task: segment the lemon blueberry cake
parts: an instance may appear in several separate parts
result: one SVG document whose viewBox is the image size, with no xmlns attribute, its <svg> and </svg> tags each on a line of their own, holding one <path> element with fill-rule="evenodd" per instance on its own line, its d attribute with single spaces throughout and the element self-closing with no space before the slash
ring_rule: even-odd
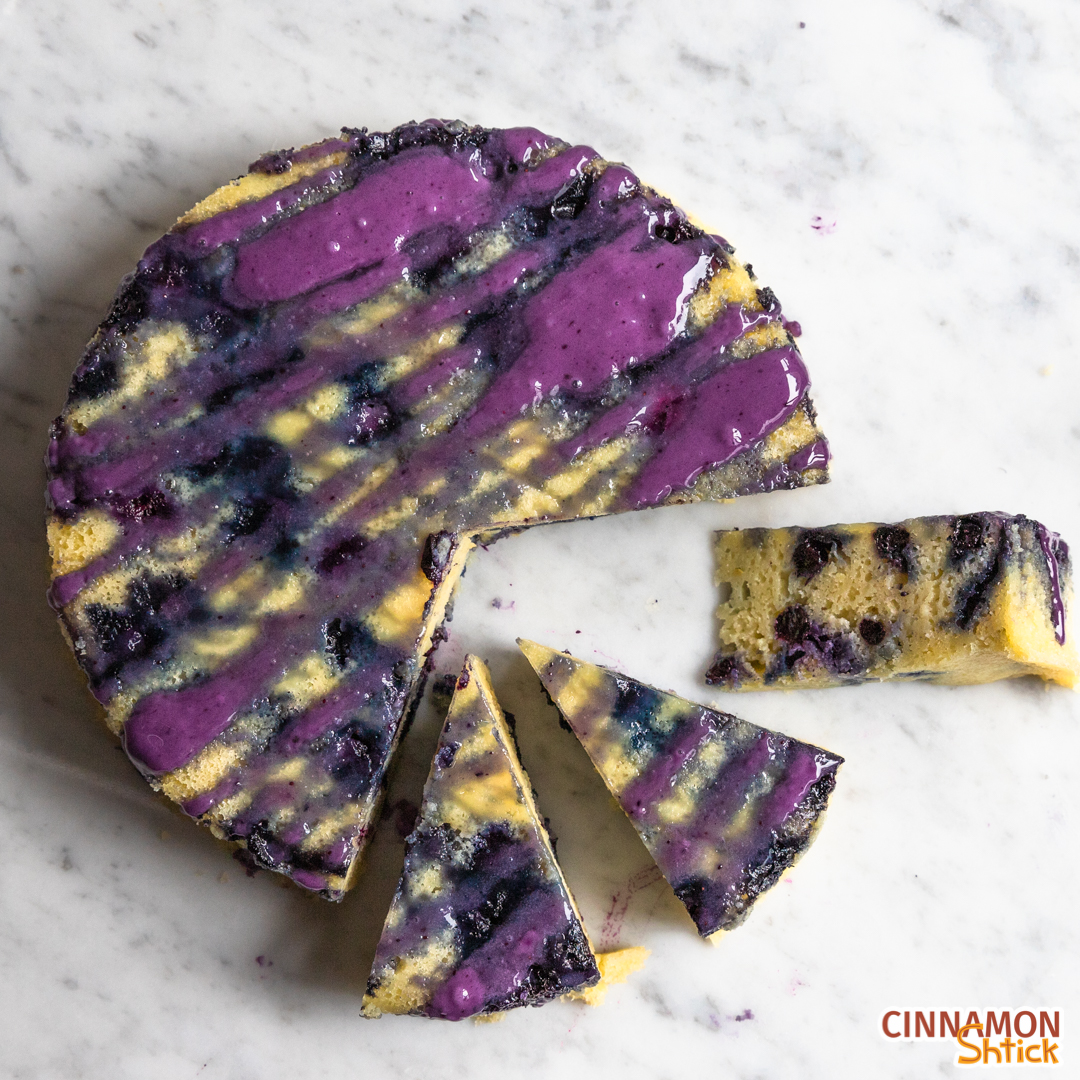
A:
<svg viewBox="0 0 1080 1080">
<path fill-rule="evenodd" d="M 893 524 L 867 523 L 816 529 L 750 529 L 716 534 L 717 580 L 721 588 L 719 650 L 706 677 L 710 683 L 737 690 L 834 685 L 895 677 L 956 684 L 984 682 L 1029 673 L 1073 687 L 1080 671 L 1071 623 L 1071 574 L 1068 547 L 1059 536 L 1029 518 L 996 513 L 916 518 Z"/>
<path fill-rule="evenodd" d="M 451 595 L 473 541 L 532 524 L 823 482 L 828 454 L 807 395 L 807 372 L 773 292 L 757 286 L 724 240 L 705 233 L 623 167 L 529 129 L 491 130 L 429 120 L 376 134 L 353 130 L 311 148 L 268 155 L 187 213 L 147 252 L 89 345 L 47 451 L 51 601 L 110 724 L 148 781 L 252 860 L 332 899 L 349 887 L 374 817 L 388 764 L 422 686 L 426 659 L 441 637 Z"/>
<path fill-rule="evenodd" d="M 755 902 L 803 852 L 817 833 L 842 757 L 655 689 L 623 675 L 529 641 L 518 642 L 551 698 L 588 753 L 612 794 L 638 831 L 663 874 L 689 912 L 702 937 L 733 928 L 744 920 Z"/>
<path fill-rule="evenodd" d="M 519 760 L 511 732 L 493 692 L 485 664 L 468 655 L 456 688 L 425 788 L 419 819 L 407 841 L 404 869 L 380 939 L 364 1003 L 364 1014 L 372 1018 L 386 1012 L 457 1020 L 545 1002 L 570 991 L 586 991 L 600 982 L 600 971 L 534 801 L 531 786 Z"/>
</svg>

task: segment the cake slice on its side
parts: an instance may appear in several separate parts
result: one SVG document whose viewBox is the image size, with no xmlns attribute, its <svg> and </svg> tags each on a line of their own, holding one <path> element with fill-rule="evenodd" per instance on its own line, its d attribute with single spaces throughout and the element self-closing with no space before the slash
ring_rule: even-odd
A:
<svg viewBox="0 0 1080 1080">
<path fill-rule="evenodd" d="M 408 839 L 403 873 L 379 943 L 363 1007 L 364 1015 L 411 1014 L 454 1020 L 545 1002 L 572 990 L 582 990 L 600 981 L 597 962 L 534 801 L 531 786 L 516 753 L 513 738 L 491 687 L 486 666 L 474 656 L 466 657 L 425 788 L 420 818 Z"/>
<path fill-rule="evenodd" d="M 953 684 L 979 683 L 1028 674 L 1074 687 L 1080 670 L 1069 612 L 1072 596 L 1069 551 L 1062 539 L 1031 518 L 993 513 L 920 518 L 889 524 L 848 524 L 819 529 L 786 528 L 724 531 L 716 534 L 717 580 L 725 595 L 719 607 L 720 648 L 706 676 L 708 682 L 734 690 L 827 686 L 895 678 Z"/>
<path fill-rule="evenodd" d="M 518 642 L 557 707 L 583 745 L 612 793 L 637 830 L 703 937 L 739 926 L 758 897 L 773 885 L 814 839 L 843 758 L 662 691 L 530 641 Z"/>
</svg>

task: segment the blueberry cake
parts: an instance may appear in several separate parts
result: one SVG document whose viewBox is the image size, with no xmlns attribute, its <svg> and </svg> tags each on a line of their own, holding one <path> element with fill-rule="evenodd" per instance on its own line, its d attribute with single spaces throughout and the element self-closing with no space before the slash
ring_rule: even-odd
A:
<svg viewBox="0 0 1080 1080">
<path fill-rule="evenodd" d="M 568 992 L 595 986 L 602 977 L 575 905 L 561 872 L 505 718 L 491 688 L 486 666 L 474 656 L 466 657 L 425 788 L 419 820 L 407 840 L 404 869 L 380 939 L 364 1003 L 364 1014 L 373 1018 L 385 1013 L 422 1015 L 450 1020 L 495 1013 L 525 1005 L 539 1005 Z"/>
<path fill-rule="evenodd" d="M 754 529 L 719 532 L 716 539 L 717 581 L 720 586 L 720 648 L 706 676 L 707 682 L 734 690 L 825 686 L 894 678 L 956 684 L 985 682 L 1029 673 L 1072 687 L 1077 682 L 1078 662 L 1070 618 L 1071 577 L 1068 547 L 1061 538 L 1030 518 L 994 513 L 916 518 L 893 524 L 867 523 L 816 529 Z"/>
<path fill-rule="evenodd" d="M 518 641 L 549 696 L 579 740 L 703 936 L 734 928 L 746 918 L 753 904 L 809 846 L 820 825 L 842 759 L 836 755 L 656 689 L 622 675 L 530 641 Z"/>
<path fill-rule="evenodd" d="M 724 240 L 704 233 L 623 167 L 530 129 L 490 130 L 430 120 L 378 135 L 352 129 L 312 148 L 270 154 L 186 214 L 151 248 L 125 283 L 77 369 L 47 452 L 51 601 L 110 724 L 147 780 L 257 864 L 334 899 L 349 887 L 373 820 L 388 763 L 421 691 L 426 659 L 441 637 L 451 595 L 473 544 L 528 525 L 823 482 L 828 454 L 807 395 L 808 375 L 774 293 L 758 286 Z"/>
</svg>

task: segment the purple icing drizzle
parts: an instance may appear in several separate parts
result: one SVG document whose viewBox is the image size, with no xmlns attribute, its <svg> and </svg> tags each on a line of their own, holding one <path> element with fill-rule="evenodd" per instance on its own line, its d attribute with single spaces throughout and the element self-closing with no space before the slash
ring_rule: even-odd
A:
<svg viewBox="0 0 1080 1080">
<path fill-rule="evenodd" d="M 831 459 L 831 453 L 826 441 L 818 440 L 812 444 L 799 450 L 788 459 L 787 467 L 798 472 L 813 468 L 825 468 Z"/>
</svg>

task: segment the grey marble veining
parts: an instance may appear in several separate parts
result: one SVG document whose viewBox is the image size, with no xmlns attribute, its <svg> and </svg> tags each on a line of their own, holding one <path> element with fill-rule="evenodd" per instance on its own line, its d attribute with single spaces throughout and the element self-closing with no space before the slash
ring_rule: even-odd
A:
<svg viewBox="0 0 1080 1080">
<path fill-rule="evenodd" d="M 826 823 L 810 853 L 719 947 L 702 944 L 575 741 L 559 727 L 512 640 L 524 634 L 708 703 L 718 699 L 700 678 L 714 645 L 709 530 L 734 525 L 817 524 L 996 508 L 1034 515 L 1080 545 L 1077 292 L 1080 285 L 1080 13 L 1065 0 L 726 3 L 323 3 L 309 13 L 279 0 L 146 4 L 0 1 L 0 762 L 0 1075 L 24 1078 L 246 1078 L 324 1076 L 335 1070 L 419 1077 L 557 1076 L 922 1077 L 950 1071 L 955 1044 L 885 1040 L 878 1025 L 886 1008 L 1059 1008 L 1067 1062 L 1080 1056 L 1069 1032 L 1080 998 L 1075 902 L 1080 745 L 1076 695 L 1022 681 L 979 688 L 881 687 L 740 697 L 728 708 L 846 757 Z M 156 801 L 107 734 L 46 606 L 41 453 L 80 351 L 141 251 L 190 205 L 267 149 L 316 141 L 345 124 L 382 128 L 432 114 L 496 126 L 531 124 L 621 160 L 734 243 L 805 329 L 802 345 L 836 461 L 830 487 L 532 530 L 479 553 L 464 580 L 438 670 L 453 671 L 467 649 L 488 657 L 503 704 L 517 715 L 523 753 L 590 931 L 599 945 L 645 944 L 652 957 L 600 1010 L 559 1003 L 487 1026 L 358 1019 L 360 994 L 402 856 L 393 813 L 379 830 L 362 883 L 339 907 L 312 900 L 261 875 L 250 880 L 209 835 Z M 417 799 L 437 730 L 426 706 L 406 744 L 388 802 Z"/>
</svg>

